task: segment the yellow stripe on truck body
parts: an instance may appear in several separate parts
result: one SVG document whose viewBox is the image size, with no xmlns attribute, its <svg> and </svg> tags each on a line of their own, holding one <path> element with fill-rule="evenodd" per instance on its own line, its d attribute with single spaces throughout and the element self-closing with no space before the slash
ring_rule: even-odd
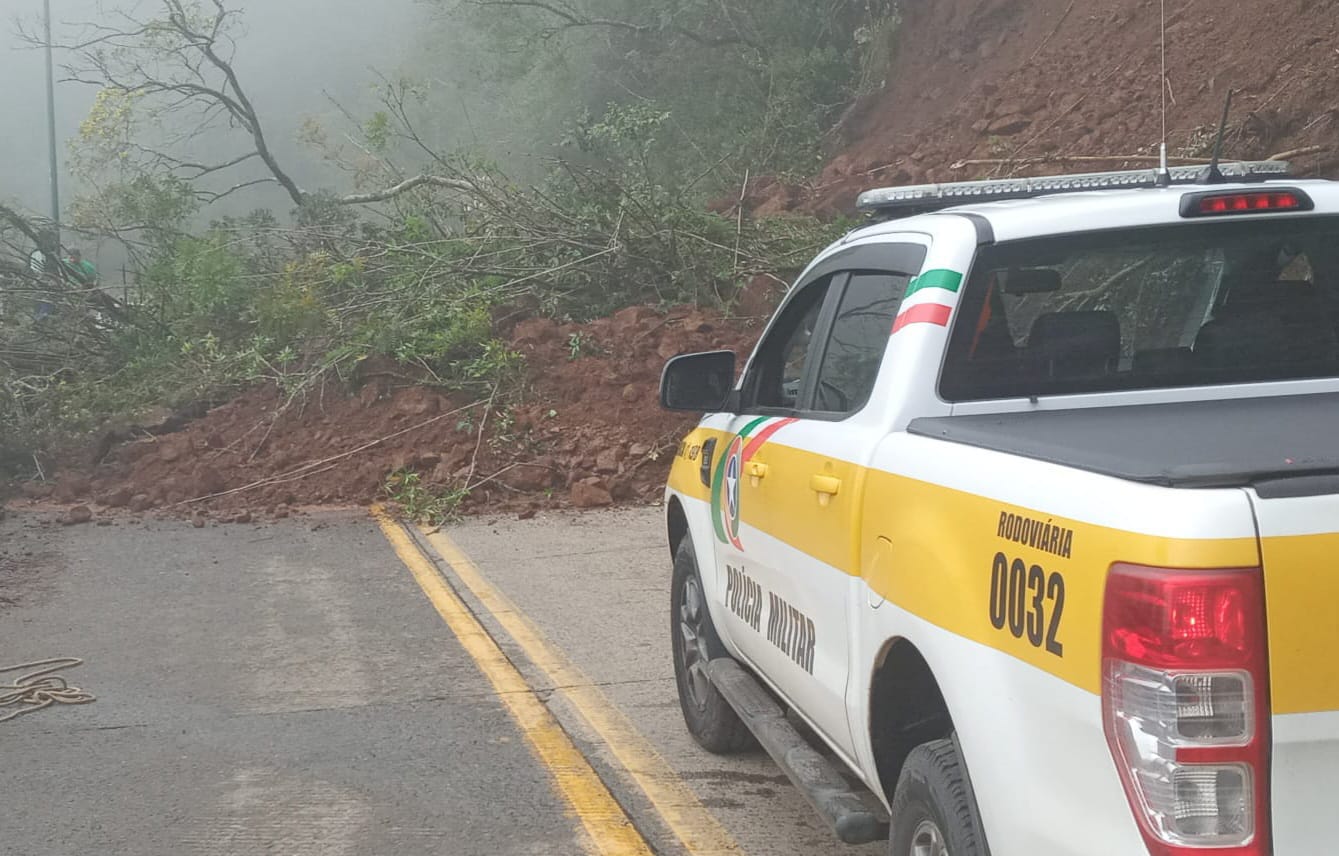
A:
<svg viewBox="0 0 1339 856">
<path fill-rule="evenodd" d="M 1339 534 L 1266 538 L 1262 540 L 1266 585 L 1266 602 L 1270 656 L 1272 707 L 1276 714 L 1305 713 L 1339 710 L 1339 618 L 1334 611 L 1339 599 Z"/>
<path fill-rule="evenodd" d="M 1266 603 L 1272 708 L 1275 714 L 1306 714 L 1339 710 L 1339 619 L 1334 612 L 1339 600 L 1339 535 L 1332 531 L 1339 526 L 1339 495 L 1286 498 L 1262 498 L 1256 494 L 1254 501 L 1260 529 L 1266 588 Z"/>
<path fill-rule="evenodd" d="M 1102 605 L 1107 571 L 1113 562 L 1184 568 L 1250 567 L 1258 561 L 1255 538 L 1192 540 L 1147 535 L 1076 521 L 1063 516 L 1063 494 L 1048 508 L 1029 508 L 876 470 L 870 474 L 866 500 L 864 555 L 872 554 L 881 535 L 891 541 L 892 561 L 883 562 L 868 583 L 877 594 L 945 630 L 999 650 L 1095 694 L 1100 692 Z M 1039 567 L 1042 585 L 1026 588 L 1021 638 L 1013 634 L 1007 607 L 1004 628 L 996 628 L 991 618 L 992 583 L 999 579 L 995 568 L 1003 555 L 1006 587 L 1016 561 L 1022 562 L 1028 583 Z"/>
<path fill-rule="evenodd" d="M 755 454 L 768 465 L 766 505 L 749 499 L 757 489 L 746 483 L 739 489 L 742 522 L 851 577 L 863 578 L 876 595 L 947 631 L 998 650 L 1095 694 L 1100 692 L 1101 618 L 1106 573 L 1114 561 L 1171 568 L 1253 567 L 1260 563 L 1255 535 L 1224 538 L 1183 538 L 1128 530 L 1065 517 L 1074 494 L 1058 489 L 1050 505 L 1024 505 L 1010 500 L 1007 489 L 986 496 L 991 481 L 1007 484 L 1008 477 L 967 471 L 955 481 L 981 481 L 980 494 L 870 467 L 839 463 L 842 491 L 832 502 L 856 503 L 864 514 L 852 532 L 832 533 L 828 515 L 817 514 L 809 478 L 833 459 L 772 440 Z M 1045 586 L 1038 615 L 1035 588 L 1028 590 L 1022 637 L 1016 637 L 1008 615 L 1002 630 L 992 623 L 992 583 L 1000 554 L 1011 573 L 1015 560 L 1023 561 L 1025 577 L 1031 580 L 1034 566 L 1041 569 Z M 733 437 L 724 431 L 699 427 L 688 436 L 672 469 L 668 486 L 681 496 L 711 502 L 711 490 L 701 482 L 699 460 L 690 460 L 690 451 L 713 439 L 723 451 Z M 1076 491 L 1118 487 L 1163 493 L 1167 489 L 1136 485 L 1026 460 L 1030 478 L 1045 480 L 1048 470 L 1060 470 Z M 1006 456 L 898 434 L 897 442 L 925 446 L 930 454 L 952 449 L 955 458 L 986 454 L 1009 464 Z M 1236 496 L 1245 523 L 1249 521 L 1248 503 L 1241 492 L 1226 492 Z"/>
</svg>

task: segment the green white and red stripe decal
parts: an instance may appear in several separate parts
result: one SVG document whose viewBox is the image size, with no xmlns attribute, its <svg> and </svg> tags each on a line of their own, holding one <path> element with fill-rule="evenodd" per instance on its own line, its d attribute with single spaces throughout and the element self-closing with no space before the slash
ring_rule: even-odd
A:
<svg viewBox="0 0 1339 856">
<path fill-rule="evenodd" d="M 915 324 L 930 324 L 943 327 L 948 326 L 956 300 L 956 295 L 961 289 L 963 278 L 961 273 L 945 269 L 929 270 L 909 282 L 903 300 L 901 310 L 895 320 L 892 333 L 896 334 L 907 326 Z"/>
<path fill-rule="evenodd" d="M 733 545 L 737 549 L 743 549 L 738 537 L 740 514 L 740 483 L 744 475 L 744 466 L 769 439 L 783 428 L 797 422 L 796 418 L 761 417 L 746 424 L 726 448 L 717 465 L 711 486 L 711 506 L 715 533 L 719 541 Z"/>
</svg>

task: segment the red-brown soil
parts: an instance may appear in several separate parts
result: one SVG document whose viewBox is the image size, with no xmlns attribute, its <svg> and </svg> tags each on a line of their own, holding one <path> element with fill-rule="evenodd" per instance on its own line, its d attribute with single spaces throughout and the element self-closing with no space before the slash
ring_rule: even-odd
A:
<svg viewBox="0 0 1339 856">
<path fill-rule="evenodd" d="M 435 391 L 390 373 L 373 374 L 355 391 L 328 387 L 285 408 L 277 389 L 255 389 L 173 434 L 124 443 L 84 474 L 63 474 L 54 486 L 25 485 L 31 497 L 212 515 L 213 519 L 285 512 L 294 505 L 367 502 L 378 497 L 388 473 L 409 467 L 437 489 L 473 488 L 465 508 L 504 508 L 527 513 L 544 504 L 650 500 L 659 495 L 672 449 L 691 420 L 662 412 L 656 404 L 656 385 L 665 358 L 679 352 L 722 347 L 747 348 L 758 328 L 689 309 L 664 314 L 635 307 L 581 327 L 532 318 L 517 325 L 508 338 L 527 359 L 529 382 L 519 401 L 488 408 L 488 424 L 479 430 L 486 407 Z M 833 159 L 816 179 L 799 188 L 759 179 L 749 193 L 755 215 L 797 209 L 828 215 L 850 211 L 859 191 L 875 186 L 1029 173 L 1092 171 L 1150 165 L 1159 136 L 1159 3 L 1153 0 L 906 0 L 898 51 L 884 89 L 851 108 L 832 137 Z M 1173 156 L 1206 155 L 1229 88 L 1237 90 L 1225 153 L 1230 158 L 1258 158 L 1301 149 L 1292 159 L 1303 173 L 1339 175 L 1339 16 L 1330 0 L 1283 0 L 1267 3 L 1168 0 L 1168 138 Z M 750 302 L 749 313 L 764 315 L 774 294 Z M 583 356 L 571 358 L 572 335 L 584 341 Z"/>
<path fill-rule="evenodd" d="M 95 519 L 119 509 L 242 522 L 288 514 L 302 505 L 364 504 L 384 497 L 387 476 L 406 469 L 420 474 L 424 485 L 438 494 L 469 487 L 463 508 L 529 512 L 551 505 L 601 506 L 615 502 L 654 501 L 661 493 L 673 450 L 693 420 L 661 410 L 656 395 L 664 360 L 679 353 L 724 348 L 747 350 L 759 331 L 755 324 L 689 308 L 663 313 L 636 306 L 584 325 L 562 324 L 546 319 L 524 319 L 510 332 L 511 345 L 526 358 L 528 379 L 515 401 L 478 401 L 428 388 L 386 366 L 364 373 L 361 387 L 351 390 L 329 385 L 285 406 L 286 397 L 275 387 L 256 388 L 173 433 L 142 438 L 114 447 L 101 462 L 82 470 L 70 467 L 52 484 L 25 483 L 23 493 L 35 503 L 75 504 L 70 522 L 88 522 L 81 505 L 92 503 Z"/>
<path fill-rule="evenodd" d="M 755 186 L 755 214 L 798 208 L 819 213 L 850 212 L 859 191 L 877 186 L 973 179 L 994 175 L 1037 174 L 1147 167 L 1152 161 L 1129 160 L 1075 161 L 1066 157 L 1155 156 L 1161 133 L 1159 98 L 1159 2 L 1145 0 L 907 0 L 897 54 L 884 90 L 851 109 L 835 136 L 837 154 L 819 176 L 805 187 Z M 1298 172 L 1339 177 L 1339 12 L 1329 0 L 1284 0 L 1268 3 L 1167 0 L 1168 150 L 1174 155 L 1207 155 L 1229 88 L 1236 90 L 1225 148 L 1228 158 L 1261 158 L 1315 146 L 1321 150 L 1291 157 Z"/>
</svg>

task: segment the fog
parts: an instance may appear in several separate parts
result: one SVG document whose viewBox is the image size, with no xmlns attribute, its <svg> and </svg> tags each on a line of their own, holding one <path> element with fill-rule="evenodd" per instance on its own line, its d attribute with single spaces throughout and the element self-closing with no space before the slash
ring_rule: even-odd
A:
<svg viewBox="0 0 1339 856">
<path fill-rule="evenodd" d="M 296 142 L 296 135 L 304 120 L 313 116 L 337 128 L 344 120 L 323 93 L 328 93 L 357 113 L 370 109 L 374 69 L 394 74 L 417 38 L 428 12 L 415 0 L 232 0 L 229 5 L 244 12 L 235 67 L 264 122 L 272 147 L 302 186 L 315 188 L 336 183 L 336 176 Z M 0 0 L 0 199 L 45 215 L 49 209 L 44 53 L 25 44 L 18 34 L 20 22 L 31 31 L 39 31 L 43 0 Z M 69 41 L 78 31 L 77 22 L 112 21 L 117 10 L 150 13 L 162 7 L 153 0 L 52 0 L 54 42 Z M 96 92 L 92 87 L 71 83 L 57 83 L 57 113 L 63 204 L 76 189 L 64 165 L 68 140 L 75 136 Z M 261 187 L 237 203 L 247 208 L 271 206 L 281 213 L 292 206 L 280 191 Z M 58 81 L 63 57 L 56 53 Z"/>
</svg>

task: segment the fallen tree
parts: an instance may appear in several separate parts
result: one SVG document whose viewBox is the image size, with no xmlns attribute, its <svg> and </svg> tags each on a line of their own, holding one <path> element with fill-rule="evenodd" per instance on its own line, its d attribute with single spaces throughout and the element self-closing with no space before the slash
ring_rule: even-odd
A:
<svg viewBox="0 0 1339 856">
<path fill-rule="evenodd" d="M 58 283 L 70 305 L 40 319 L 28 304 L 0 328 L 0 426 L 11 444 L 9 465 L 34 472 L 25 462 L 69 438 L 101 432 L 156 404 L 179 410 L 261 383 L 278 384 L 286 407 L 299 405 L 335 381 L 357 384 L 366 361 L 388 356 L 425 383 L 482 397 L 518 394 L 520 357 L 496 336 L 497 325 L 520 313 L 589 318 L 632 304 L 727 304 L 743 282 L 797 268 L 834 230 L 804 219 L 756 223 L 738 211 L 712 213 L 663 178 L 654 143 L 669 117 L 645 106 L 613 107 L 589 130 L 576 157 L 551 160 L 545 180 L 525 186 L 471 152 L 438 150 L 416 121 L 423 104 L 410 80 L 381 80 L 379 112 L 343 132 L 347 145 L 329 145 L 315 128 L 308 141 L 351 176 L 350 188 L 302 189 L 278 156 L 235 62 L 236 11 L 222 1 L 159 0 L 159 15 L 90 28 L 65 48 L 73 54 L 69 78 L 99 88 L 99 95 L 75 145 L 73 162 L 93 191 L 73 205 L 73 228 L 124 245 L 137 277 L 127 302 L 61 276 L 50 284 L 25 272 L 22 245 L 36 246 L 41 225 L 8 208 L 0 211 L 16 237 L 4 263 L 17 279 L 37 287 Z M 263 184 L 282 187 L 294 207 L 287 218 L 261 211 L 193 227 L 212 205 Z M 198 156 L 205 148 L 224 152 L 212 161 Z"/>
</svg>

